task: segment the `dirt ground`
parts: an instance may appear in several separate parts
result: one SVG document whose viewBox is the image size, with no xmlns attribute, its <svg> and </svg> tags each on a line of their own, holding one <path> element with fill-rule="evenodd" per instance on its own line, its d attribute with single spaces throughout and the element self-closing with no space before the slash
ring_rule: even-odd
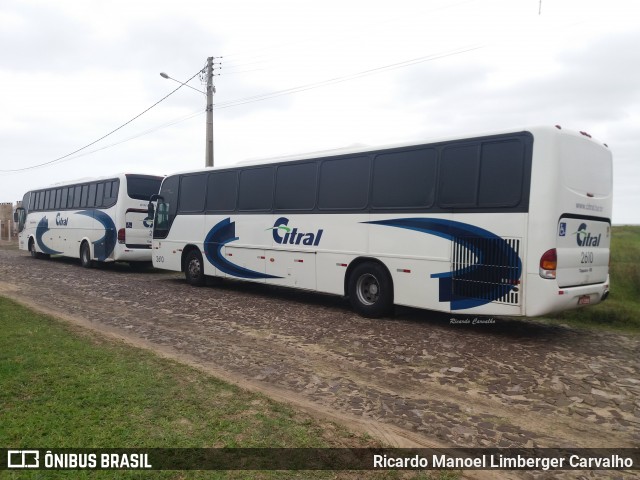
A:
<svg viewBox="0 0 640 480">
<path fill-rule="evenodd" d="M 25 304 L 203 368 L 224 379 L 290 403 L 314 415 L 339 422 L 401 447 L 638 447 L 640 443 L 640 338 L 620 334 L 582 331 L 559 325 L 551 326 L 524 320 L 494 319 L 487 323 L 459 322 L 465 318 L 398 307 L 395 317 L 378 320 L 364 319 L 351 312 L 345 299 L 248 283 L 226 281 L 198 289 L 187 285 L 182 275 L 158 271 L 133 272 L 126 264 L 86 270 L 70 259 L 31 259 L 26 252 L 0 247 L 0 293 Z"/>
</svg>

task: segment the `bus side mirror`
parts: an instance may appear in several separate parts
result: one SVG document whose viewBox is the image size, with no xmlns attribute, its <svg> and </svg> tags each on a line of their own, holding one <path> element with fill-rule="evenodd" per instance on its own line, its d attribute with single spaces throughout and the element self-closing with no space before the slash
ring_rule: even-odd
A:
<svg viewBox="0 0 640 480">
<path fill-rule="evenodd" d="M 22 207 L 18 207 L 14 212 L 13 216 L 14 222 L 18 224 L 18 232 L 22 232 L 22 229 L 23 231 L 26 220 L 26 210 Z"/>
<path fill-rule="evenodd" d="M 148 206 L 148 218 L 153 219 L 154 217 L 155 212 L 153 202 L 158 201 L 164 201 L 164 199 L 161 195 L 157 194 L 154 194 L 150 196 L 150 198 Z"/>
</svg>

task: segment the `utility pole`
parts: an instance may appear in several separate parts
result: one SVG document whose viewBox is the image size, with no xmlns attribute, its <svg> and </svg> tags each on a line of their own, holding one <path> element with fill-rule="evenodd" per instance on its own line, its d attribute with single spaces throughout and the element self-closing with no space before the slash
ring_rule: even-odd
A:
<svg viewBox="0 0 640 480">
<path fill-rule="evenodd" d="M 205 167 L 213 167 L 214 162 L 213 145 L 213 94 L 215 91 L 213 84 L 213 57 L 208 57 L 207 60 L 206 85 L 206 93 L 207 103 L 206 110 L 207 114 L 206 121 L 206 150 Z"/>
</svg>

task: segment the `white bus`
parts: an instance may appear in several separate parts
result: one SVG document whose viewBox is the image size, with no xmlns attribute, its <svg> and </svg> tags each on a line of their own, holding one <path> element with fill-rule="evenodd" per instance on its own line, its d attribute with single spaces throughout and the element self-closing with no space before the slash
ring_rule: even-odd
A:
<svg viewBox="0 0 640 480">
<path fill-rule="evenodd" d="M 251 164 L 178 173 L 164 178 L 159 195 L 149 204 L 150 216 L 155 215 L 153 234 L 153 266 L 185 273 L 188 283 L 202 286 L 206 276 L 224 277 L 347 296 L 356 312 L 374 318 L 388 314 L 394 304 L 455 313 L 478 315 L 537 316 L 602 301 L 609 293 L 608 273 L 612 200 L 612 156 L 607 146 L 597 142 L 584 132 L 568 132 L 558 127 L 545 127 L 373 149 L 352 149 Z"/>
<path fill-rule="evenodd" d="M 21 208 L 16 209 L 15 215 L 19 233 L 19 248 L 30 252 L 33 257 L 46 257 L 50 255 L 61 255 L 80 259 L 82 266 L 90 268 L 94 261 L 103 262 L 125 261 L 134 267 L 144 262 L 151 263 L 152 219 L 147 218 L 147 206 L 150 197 L 158 192 L 163 177 L 137 174 L 120 174 L 113 176 L 61 183 L 57 185 L 28 192 L 24 195 Z"/>
</svg>

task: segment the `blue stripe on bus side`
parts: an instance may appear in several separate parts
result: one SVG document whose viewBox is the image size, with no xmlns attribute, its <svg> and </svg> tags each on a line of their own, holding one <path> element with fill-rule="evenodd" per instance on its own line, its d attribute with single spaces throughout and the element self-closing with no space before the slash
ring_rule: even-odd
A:
<svg viewBox="0 0 640 480">
<path fill-rule="evenodd" d="M 432 274 L 431 278 L 439 278 L 439 302 L 450 302 L 450 310 L 461 310 L 481 306 L 501 298 L 510 291 L 516 288 L 522 271 L 522 264 L 518 254 L 512 247 L 508 241 L 487 230 L 465 223 L 442 219 L 426 218 L 402 218 L 397 219 L 363 222 L 372 224 L 407 229 L 441 237 L 460 244 L 470 251 L 476 258 L 475 264 L 467 265 L 457 270 Z M 484 277 L 482 298 L 477 298 L 458 293 L 454 287 L 454 282 L 477 282 L 478 276 Z M 481 271 L 489 264 L 494 267 L 488 276 Z M 487 242 L 477 241 L 477 239 L 490 240 Z"/>
<path fill-rule="evenodd" d="M 64 252 L 54 250 L 48 247 L 44 243 L 43 236 L 46 232 L 50 230 L 48 224 L 48 220 L 46 214 L 39 222 L 36 227 L 36 241 L 38 246 L 43 253 L 48 254 L 60 254 Z"/>
<path fill-rule="evenodd" d="M 87 216 L 96 220 L 101 223 L 105 231 L 104 235 L 96 241 L 92 242 L 94 246 L 94 255 L 97 260 L 102 261 L 110 257 L 114 250 L 117 239 L 117 234 L 115 225 L 110 216 L 99 210 L 86 210 L 77 212 L 78 214 Z"/>
<path fill-rule="evenodd" d="M 275 276 L 245 268 L 228 261 L 222 254 L 222 249 L 226 244 L 239 239 L 235 234 L 235 222 L 231 222 L 229 217 L 213 226 L 204 239 L 204 249 L 207 260 L 219 270 L 229 275 L 241 278 L 254 279 L 259 279 L 282 278 L 282 277 Z"/>
</svg>

